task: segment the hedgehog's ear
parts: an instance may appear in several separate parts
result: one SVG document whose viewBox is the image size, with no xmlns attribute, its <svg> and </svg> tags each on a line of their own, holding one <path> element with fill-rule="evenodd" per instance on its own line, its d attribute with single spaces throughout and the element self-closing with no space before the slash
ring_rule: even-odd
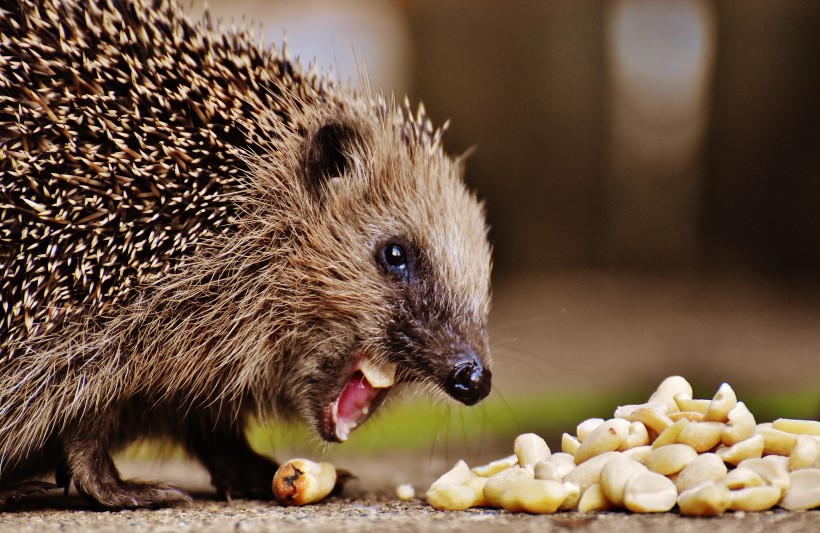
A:
<svg viewBox="0 0 820 533">
<path fill-rule="evenodd" d="M 307 187 L 314 192 L 317 196 L 321 196 L 326 183 L 331 184 L 340 179 L 349 171 L 351 166 L 350 155 L 357 146 L 361 145 L 361 135 L 356 129 L 348 124 L 337 122 L 328 122 L 319 127 L 308 139 L 304 168 Z"/>
</svg>

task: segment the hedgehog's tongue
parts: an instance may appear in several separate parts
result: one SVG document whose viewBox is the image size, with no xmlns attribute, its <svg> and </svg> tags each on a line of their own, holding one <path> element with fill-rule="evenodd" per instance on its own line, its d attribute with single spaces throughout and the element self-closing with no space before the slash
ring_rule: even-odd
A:
<svg viewBox="0 0 820 533">
<path fill-rule="evenodd" d="M 335 428 L 335 434 L 339 441 L 345 441 L 348 437 L 349 433 L 364 421 L 381 403 L 389 390 L 395 382 L 395 365 L 390 363 L 377 364 L 369 358 L 363 358 L 358 364 L 352 375 L 339 396 L 332 406 L 332 416 Z"/>
</svg>

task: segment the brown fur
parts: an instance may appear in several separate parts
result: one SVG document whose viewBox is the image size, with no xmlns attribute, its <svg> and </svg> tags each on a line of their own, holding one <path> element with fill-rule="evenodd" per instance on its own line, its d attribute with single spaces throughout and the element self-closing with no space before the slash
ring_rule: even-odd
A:
<svg viewBox="0 0 820 533">
<path fill-rule="evenodd" d="M 245 34 L 230 34 L 243 45 L 231 51 L 211 28 L 186 22 L 171 5 L 150 10 L 148 25 L 161 21 L 188 27 L 187 42 L 203 40 L 238 64 L 251 53 L 262 57 L 269 70 L 240 79 L 228 71 L 196 65 L 205 78 L 217 71 L 225 80 L 220 97 L 232 110 L 213 114 L 211 125 L 230 117 L 241 122 L 230 141 L 214 141 L 209 150 L 224 150 L 224 158 L 191 164 L 177 154 L 161 176 L 148 158 L 131 162 L 155 190 L 178 183 L 197 166 L 218 192 L 211 200 L 188 196 L 194 215 L 174 214 L 169 245 L 143 248 L 129 266 L 113 273 L 97 263 L 92 272 L 101 280 L 115 279 L 110 295 L 75 284 L 70 292 L 34 290 L 25 299 L 5 281 L 2 298 L 26 312 L 7 319 L 0 335 L 0 413 L 0 484 L 8 485 L 56 470 L 58 485 L 72 479 L 81 492 L 102 506 L 116 508 L 160 505 L 186 496 L 175 488 L 121 481 L 108 454 L 136 438 L 153 435 L 179 440 L 208 467 L 216 488 L 223 494 L 268 496 L 274 464 L 250 451 L 242 430 L 247 417 L 301 417 L 325 440 L 335 439 L 323 425 L 322 411 L 344 385 L 347 367 L 362 350 L 398 364 L 400 382 L 425 382 L 444 389 L 463 350 L 475 352 L 485 367 L 490 363 L 485 329 L 489 305 L 490 254 L 482 209 L 460 180 L 458 165 L 443 154 L 438 138 L 421 110 L 416 117 L 366 93 L 330 85 L 324 78 L 305 73 L 273 51 L 260 52 Z M 25 97 L 23 106 L 48 128 L 50 140 L 33 146 L 24 129 L 9 122 L 12 98 L 22 99 L 9 65 L 0 65 L 0 147 L 0 182 L 4 187 L 0 225 L 0 261 L 28 283 L 41 255 L 28 258 L 29 266 L 19 264 L 25 242 L 20 231 L 30 210 L 13 192 L 21 178 L 77 193 L 83 182 L 54 180 L 52 173 L 33 170 L 32 161 L 77 139 L 103 144 L 73 122 L 59 92 L 50 91 L 42 79 L 30 86 L 40 97 Z M 412 279 L 400 283 L 382 270 L 374 257 L 386 240 L 398 241 L 416 253 Z M 345 137 L 339 141 L 345 166 L 339 177 L 324 174 L 336 164 L 320 152 L 313 167 L 314 150 L 327 126 Z M 101 227 L 93 222 L 74 225 L 69 240 L 55 241 L 58 271 L 70 258 L 66 243 L 85 242 Z M 87 175 L 102 181 L 118 179 L 117 152 L 100 156 L 113 164 L 108 175 L 99 177 L 86 166 Z M 40 6 L 42 24 L 58 32 L 48 15 L 59 10 L 45 1 Z M 63 5 L 75 18 L 61 16 L 65 24 L 76 24 L 81 5 L 70 0 Z M 26 1 L 0 7 L 12 13 L 37 10 Z M 206 128 L 192 121 L 169 130 L 175 135 Z M 104 5 L 92 8 L 111 18 L 128 10 Z M 28 49 L 0 40 L 0 53 Z M 125 110 L 113 125 L 137 120 Z M 59 54 L 48 59 L 53 70 L 61 60 Z M 96 60 L 119 54 L 108 48 Z M 126 246 L 115 240 L 114 252 Z"/>
</svg>

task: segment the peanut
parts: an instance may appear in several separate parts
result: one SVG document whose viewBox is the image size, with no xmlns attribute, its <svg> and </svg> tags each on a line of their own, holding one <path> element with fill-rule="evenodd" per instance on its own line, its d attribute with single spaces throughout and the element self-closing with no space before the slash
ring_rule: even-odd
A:
<svg viewBox="0 0 820 533">
<path fill-rule="evenodd" d="M 473 476 L 467 464 L 463 460 L 459 460 L 452 469 L 441 476 L 431 485 L 431 488 L 442 486 L 460 485 Z"/>
<path fill-rule="evenodd" d="M 790 480 L 790 487 L 786 493 L 779 502 L 779 506 L 791 510 L 804 510 L 813 509 L 820 506 L 820 468 L 812 468 L 794 471 L 789 474 Z"/>
<path fill-rule="evenodd" d="M 608 461 L 620 456 L 619 452 L 607 452 L 596 456 L 579 465 L 573 470 L 565 476 L 564 481 L 572 482 L 578 485 L 582 494 L 591 485 L 595 483 L 599 483 L 602 469 Z"/>
<path fill-rule="evenodd" d="M 683 397 L 692 398 L 693 391 L 691 385 L 683 377 L 677 376 L 671 376 L 664 380 L 650 397 L 647 403 L 658 402 L 663 402 L 667 407 L 669 412 L 674 412 L 679 410 L 678 406 L 675 400 L 676 395 Z"/>
<path fill-rule="evenodd" d="M 735 392 L 727 383 L 722 383 L 712 400 L 704 416 L 704 421 L 709 421 L 724 422 L 728 421 L 728 413 L 737 405 L 737 398 Z"/>
<path fill-rule="evenodd" d="M 336 484 L 336 471 L 332 464 L 326 462 L 318 463 L 305 459 L 293 459 L 282 464 L 277 470 L 273 479 L 273 492 L 280 504 L 288 506 L 292 505 L 299 506 L 317 502 L 328 496 Z"/>
<path fill-rule="evenodd" d="M 622 454 L 627 457 L 635 460 L 642 463 L 644 462 L 647 455 L 651 452 L 653 448 L 649 445 L 645 445 L 625 450 Z"/>
<path fill-rule="evenodd" d="M 559 452 L 552 455 L 542 462 L 551 465 L 555 468 L 554 474 L 559 478 L 556 480 L 562 480 L 570 472 L 576 468 L 574 457 L 570 454 Z M 538 468 L 536 464 L 536 478 L 539 478 L 537 471 Z"/>
<path fill-rule="evenodd" d="M 720 457 L 713 453 L 704 453 L 699 456 L 680 471 L 675 479 L 675 484 L 679 494 L 697 485 L 707 482 L 716 482 L 725 478 L 728 472 L 724 462 Z"/>
<path fill-rule="evenodd" d="M 623 506 L 624 491 L 627 483 L 630 478 L 638 473 L 647 472 L 647 468 L 642 464 L 621 455 L 607 462 L 602 469 L 600 479 L 600 486 L 607 499 L 615 505 L 620 507 Z"/>
<path fill-rule="evenodd" d="M 669 416 L 654 409 L 638 409 L 630 414 L 626 419 L 633 422 L 635 421 L 643 423 L 648 429 L 659 435 L 670 426 L 674 424 Z"/>
<path fill-rule="evenodd" d="M 764 442 L 764 446 L 763 453 L 767 455 L 771 454 L 789 456 L 796 443 L 797 436 L 793 433 L 789 433 L 776 429 L 771 425 L 759 424 L 755 431 L 757 435 L 762 435 Z"/>
<path fill-rule="evenodd" d="M 772 428 L 778 430 L 794 434 L 798 434 L 820 436 L 820 421 L 812 420 L 802 420 L 779 418 L 772 423 Z"/>
<path fill-rule="evenodd" d="M 629 428 L 624 447 L 621 449 L 630 449 L 643 446 L 648 445 L 650 441 L 649 433 L 645 425 L 640 422 L 631 422 Z"/>
<path fill-rule="evenodd" d="M 575 437 L 563 432 L 561 444 L 562 452 L 567 453 L 574 456 L 581 444 Z"/>
<path fill-rule="evenodd" d="M 415 496 L 415 491 L 414 487 L 410 484 L 401 484 L 396 487 L 396 494 L 399 499 L 403 501 L 407 501 L 412 500 Z"/>
<path fill-rule="evenodd" d="M 614 418 L 607 421 L 601 424 L 592 431 L 580 445 L 575 454 L 575 462 L 579 465 L 590 458 L 609 451 L 613 451 L 625 446 L 630 427 L 630 422 L 624 419 Z"/>
<path fill-rule="evenodd" d="M 455 511 L 468 509 L 476 504 L 476 494 L 474 488 L 464 485 L 438 485 L 440 486 L 430 488 L 426 493 L 426 498 L 429 505 L 438 510 L 448 510 Z"/>
<path fill-rule="evenodd" d="M 757 486 L 763 485 L 767 482 L 760 475 L 753 471 L 748 469 L 735 469 L 728 472 L 726 476 L 720 483 L 724 485 L 730 490 L 734 490 Z"/>
<path fill-rule="evenodd" d="M 711 400 L 697 399 L 692 399 L 690 394 L 689 396 L 679 393 L 674 396 L 674 399 L 678 408 L 682 412 L 696 412 L 702 414 L 706 413 L 711 402 Z"/>
<path fill-rule="evenodd" d="M 815 465 L 820 466 L 820 441 L 809 435 L 798 435 L 796 441 L 789 458 L 788 467 L 789 470 L 796 470 L 815 467 Z"/>
<path fill-rule="evenodd" d="M 567 491 L 567 496 L 563 503 L 559 506 L 559 510 L 563 511 L 567 511 L 573 509 L 578 505 L 581 495 L 580 488 L 577 484 L 569 482 L 562 483 Z"/>
<path fill-rule="evenodd" d="M 652 472 L 635 473 L 627 482 L 624 490 L 623 503 L 626 508 L 634 512 L 666 512 L 673 508 L 677 501 L 678 494 L 673 482 L 665 476 Z"/>
<path fill-rule="evenodd" d="M 683 419 L 675 422 L 660 432 L 652 444 L 653 448 L 657 448 L 671 444 L 678 443 L 678 438 L 683 429 L 691 423 L 688 419 Z"/>
<path fill-rule="evenodd" d="M 546 459 L 551 453 L 549 448 L 544 439 L 537 435 L 532 433 L 528 433 L 517 436 L 514 442 L 514 452 L 518 459 L 518 463 L 520 467 L 533 470 L 535 464 Z"/>
<path fill-rule="evenodd" d="M 485 500 L 489 506 L 502 507 L 502 496 L 508 485 L 516 483 L 518 481 L 533 478 L 533 474 L 527 470 L 515 465 L 488 478 L 482 492 Z"/>
<path fill-rule="evenodd" d="M 518 457 L 514 454 L 504 458 L 493 461 L 485 465 L 472 468 L 472 473 L 478 476 L 485 477 L 489 477 L 499 472 L 517 464 L 518 464 Z"/>
<path fill-rule="evenodd" d="M 760 434 L 739 442 L 729 447 L 722 447 L 717 449 L 715 453 L 727 463 L 734 465 L 738 465 L 741 461 L 752 458 L 761 458 L 764 448 L 764 439 Z"/>
<path fill-rule="evenodd" d="M 715 447 L 722 442 L 722 435 L 724 424 L 719 422 L 692 422 L 682 428 L 677 440 L 680 443 L 689 445 L 699 453 L 708 451 Z"/>
<path fill-rule="evenodd" d="M 782 489 L 772 486 L 757 486 L 755 487 L 750 487 L 730 492 L 730 503 L 729 508 L 733 510 L 752 511 L 763 511 L 771 508 L 778 503 L 782 495 Z"/>
<path fill-rule="evenodd" d="M 774 461 L 767 460 L 762 458 L 754 458 L 742 461 L 737 467 L 739 469 L 748 469 L 753 471 L 758 474 L 770 485 L 778 487 L 783 492 L 789 489 L 790 479 L 785 466 Z"/>
<path fill-rule="evenodd" d="M 604 511 L 612 509 L 614 506 L 606 497 L 600 484 L 596 483 L 589 486 L 581 495 L 577 505 L 579 512 L 583 512 Z"/>
<path fill-rule="evenodd" d="M 526 479 L 519 479 L 514 481 L 508 480 L 502 492 L 498 501 L 501 507 L 510 512 L 524 512 L 541 514 L 554 513 L 568 496 L 568 490 L 562 483 L 548 480 Z"/>
<path fill-rule="evenodd" d="M 716 516 L 721 514 L 730 507 L 731 499 L 730 491 L 724 485 L 718 484 L 712 481 L 707 481 L 702 483 L 695 485 L 680 493 L 677 501 L 681 514 L 695 516 Z"/>
<path fill-rule="evenodd" d="M 729 446 L 736 444 L 753 436 L 755 432 L 756 421 L 754 417 L 743 402 L 737 402 L 734 408 L 731 409 L 727 415 L 728 421 L 723 431 L 722 438 L 724 445 Z"/>
<path fill-rule="evenodd" d="M 630 419 L 633 413 L 639 410 L 648 410 L 655 411 L 656 413 L 665 415 L 668 414 L 669 408 L 662 402 L 656 401 L 656 402 L 618 406 L 614 413 L 614 418 Z"/>
<path fill-rule="evenodd" d="M 581 443 L 585 440 L 586 436 L 599 426 L 604 423 L 604 419 L 598 418 L 592 418 L 584 421 L 577 425 L 576 430 L 576 434 L 577 438 Z"/>
<path fill-rule="evenodd" d="M 684 444 L 671 444 L 652 450 L 645 459 L 644 464 L 652 471 L 664 475 L 668 475 L 676 473 L 680 471 L 686 466 L 697 458 L 698 454 L 692 447 Z"/>
</svg>

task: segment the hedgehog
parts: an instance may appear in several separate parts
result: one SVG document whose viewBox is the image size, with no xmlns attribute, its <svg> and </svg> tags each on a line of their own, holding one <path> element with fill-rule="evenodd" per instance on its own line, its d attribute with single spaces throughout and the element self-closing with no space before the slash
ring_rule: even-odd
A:
<svg viewBox="0 0 820 533">
<path fill-rule="evenodd" d="M 162 0 L 1 0 L 0 5 L 0 445 L 0 501 L 53 479 L 58 487 L 73 486 L 95 506 L 112 509 L 165 506 L 190 497 L 175 486 L 122 479 L 110 455 L 139 438 L 162 438 L 178 443 L 207 468 L 216 491 L 226 497 L 270 498 L 275 462 L 251 449 L 244 432 L 248 420 L 302 420 L 323 442 L 343 442 L 393 391 L 413 382 L 420 390 L 472 406 L 490 393 L 491 377 L 487 322 L 490 305 L 491 254 L 483 205 L 464 184 L 462 160 L 446 155 L 441 138 L 445 127 L 435 128 L 423 110 L 345 83 L 311 65 L 305 69 L 283 49 L 262 46 L 253 31 L 223 28 L 209 18 L 191 22 L 173 2 Z"/>
</svg>

